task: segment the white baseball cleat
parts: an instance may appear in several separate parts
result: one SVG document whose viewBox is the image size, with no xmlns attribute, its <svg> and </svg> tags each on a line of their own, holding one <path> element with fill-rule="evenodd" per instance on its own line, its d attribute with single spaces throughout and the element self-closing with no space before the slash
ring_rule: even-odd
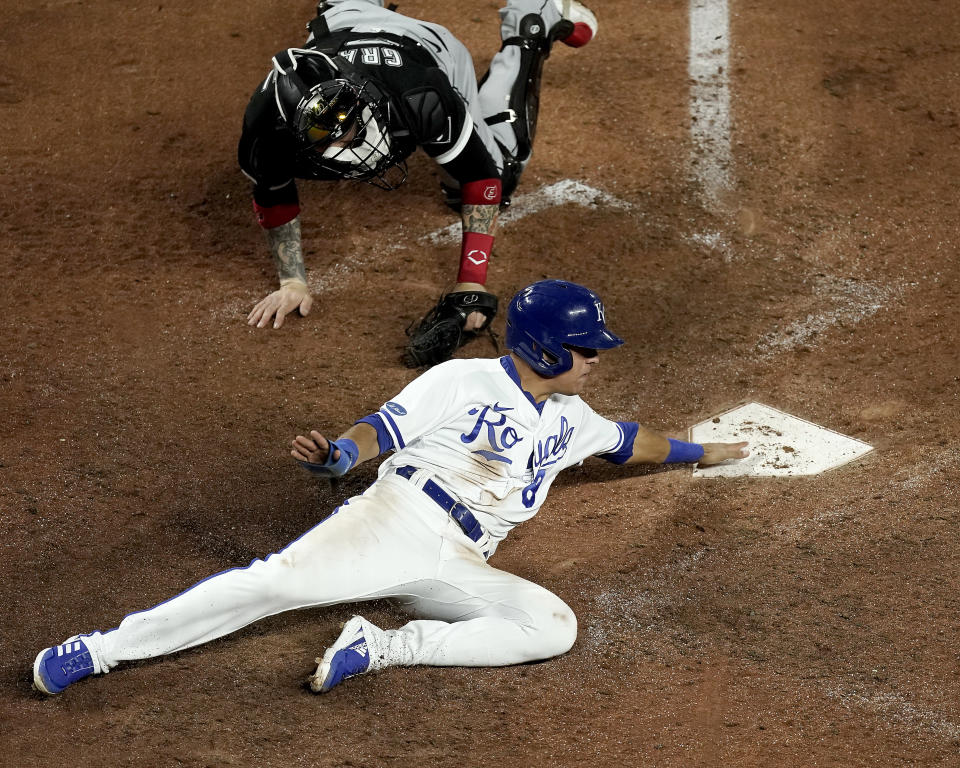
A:
<svg viewBox="0 0 960 768">
<path fill-rule="evenodd" d="M 378 635 L 382 631 L 360 616 L 353 616 L 344 626 L 339 638 L 325 652 L 322 658 L 316 660 L 319 664 L 316 672 L 308 680 L 311 690 L 316 693 L 326 693 L 345 679 L 380 669 L 385 665 L 377 644 Z"/>
<path fill-rule="evenodd" d="M 598 23 L 596 17 L 592 11 L 584 5 L 576 0 L 553 0 L 554 4 L 561 14 L 564 20 L 570 22 L 573 26 L 573 31 L 560 38 L 561 42 L 571 47 L 581 47 L 587 44 L 596 36 L 598 29 Z"/>
</svg>

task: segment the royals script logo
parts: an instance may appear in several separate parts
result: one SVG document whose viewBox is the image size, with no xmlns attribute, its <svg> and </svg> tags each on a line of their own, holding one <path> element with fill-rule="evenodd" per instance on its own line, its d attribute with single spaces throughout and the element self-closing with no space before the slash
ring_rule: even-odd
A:
<svg viewBox="0 0 960 768">
<path fill-rule="evenodd" d="M 523 489 L 521 498 L 525 507 L 530 508 L 534 506 L 537 494 L 546 476 L 546 468 L 559 462 L 564 456 L 569 446 L 575 427 L 571 426 L 566 418 L 562 416 L 560 422 L 559 432 L 537 442 L 536 450 L 530 456 L 531 468 L 535 474 L 532 482 Z"/>
<path fill-rule="evenodd" d="M 574 430 L 566 418 L 561 416 L 559 433 L 548 437 L 544 440 L 538 441 L 533 461 L 533 468 L 538 469 L 555 464 L 562 459 L 566 452 L 573 434 Z"/>
<path fill-rule="evenodd" d="M 472 451 L 487 459 L 512 464 L 512 460 L 503 455 L 502 452 L 508 450 L 523 440 L 512 426 L 506 426 L 507 418 L 505 413 L 514 409 L 510 407 L 501 407 L 498 402 L 491 406 L 470 409 L 467 414 L 478 417 L 470 433 L 461 433 L 460 438 L 464 444 L 469 444 L 475 441 L 482 433 L 486 438 L 487 442 L 493 450 L 479 449 Z"/>
</svg>

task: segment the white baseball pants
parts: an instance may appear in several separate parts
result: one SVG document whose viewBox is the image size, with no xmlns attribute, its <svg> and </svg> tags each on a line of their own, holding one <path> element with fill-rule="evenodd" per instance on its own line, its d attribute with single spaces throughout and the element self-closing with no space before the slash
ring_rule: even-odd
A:
<svg viewBox="0 0 960 768">
<path fill-rule="evenodd" d="M 442 509 L 411 482 L 396 475 L 387 475 L 280 552 L 203 580 L 181 594 L 150 609 L 127 615 L 116 629 L 86 638 L 105 672 L 120 662 L 169 654 L 221 637 L 260 619 L 291 609 L 393 598 L 419 618 L 396 630 L 385 631 L 379 643 L 385 650 L 385 665 L 500 666 L 548 658 L 570 650 L 576 638 L 576 618 L 568 605 L 543 587 L 488 565 L 477 546 Z"/>
</svg>

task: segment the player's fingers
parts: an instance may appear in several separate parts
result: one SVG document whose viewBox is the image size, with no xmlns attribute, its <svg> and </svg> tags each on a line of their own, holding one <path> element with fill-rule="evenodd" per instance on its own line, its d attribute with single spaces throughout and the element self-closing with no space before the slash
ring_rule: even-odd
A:
<svg viewBox="0 0 960 768">
<path fill-rule="evenodd" d="M 293 448 L 307 454 L 313 454 L 318 452 L 319 448 L 314 441 L 299 434 L 292 443 Z"/>
<path fill-rule="evenodd" d="M 249 325 L 255 325 L 260 319 L 263 313 L 265 300 L 260 300 L 255 306 L 248 315 L 247 321 Z"/>
<path fill-rule="evenodd" d="M 717 444 L 718 452 L 720 452 L 728 458 L 742 458 L 748 455 L 750 453 L 746 448 L 747 444 L 746 440 L 741 442 Z"/>
<path fill-rule="evenodd" d="M 276 300 L 271 296 L 264 300 L 264 305 L 261 311 L 261 316 L 256 326 L 260 328 L 266 327 L 277 308 L 278 304 Z"/>
<path fill-rule="evenodd" d="M 467 317 L 464 324 L 464 330 L 469 331 L 473 331 L 481 327 L 486 318 L 482 313 L 476 312 L 472 312 Z"/>
<path fill-rule="evenodd" d="M 312 308 L 313 300 L 311 296 L 307 295 L 300 304 L 299 309 L 301 316 L 307 316 Z"/>
<path fill-rule="evenodd" d="M 699 463 L 705 466 L 718 463 L 730 459 L 741 459 L 749 456 L 748 443 L 744 441 L 736 443 L 704 443 L 704 454 Z"/>
<path fill-rule="evenodd" d="M 319 450 L 329 450 L 329 441 L 317 430 L 311 430 L 310 435 Z"/>
<path fill-rule="evenodd" d="M 283 318 L 285 318 L 290 309 L 286 302 L 281 302 L 277 309 L 277 316 L 273 323 L 273 328 L 278 328 L 283 325 Z"/>
</svg>

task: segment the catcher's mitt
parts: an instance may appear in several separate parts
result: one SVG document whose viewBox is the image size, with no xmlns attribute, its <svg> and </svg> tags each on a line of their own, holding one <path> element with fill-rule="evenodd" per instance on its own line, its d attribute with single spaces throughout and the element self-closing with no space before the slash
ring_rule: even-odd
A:
<svg viewBox="0 0 960 768">
<path fill-rule="evenodd" d="M 412 368 L 434 365 L 449 359 L 455 350 L 488 329 L 497 312 L 498 300 L 494 294 L 479 291 L 451 292 L 443 296 L 415 327 L 411 325 L 406 332 L 410 338 L 402 360 L 406 366 Z M 473 331 L 465 331 L 464 327 L 467 317 L 474 312 L 480 312 L 485 318 L 481 327 Z M 491 339 L 497 349 L 496 339 L 490 330 Z"/>
</svg>

